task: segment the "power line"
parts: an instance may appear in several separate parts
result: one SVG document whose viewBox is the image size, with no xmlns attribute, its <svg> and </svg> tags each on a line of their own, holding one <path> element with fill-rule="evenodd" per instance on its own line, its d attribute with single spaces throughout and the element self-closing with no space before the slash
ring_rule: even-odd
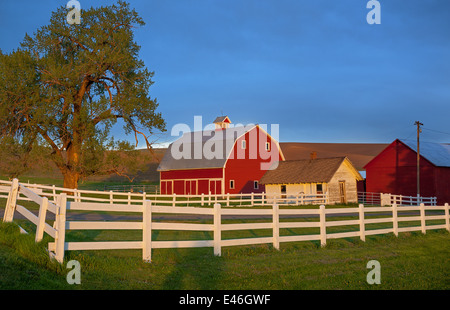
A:
<svg viewBox="0 0 450 310">
<path fill-rule="evenodd" d="M 450 135 L 450 133 L 440 131 L 426 128 L 424 127 L 422 127 L 422 129 L 426 129 L 425 130 L 439 133 L 443 134 Z"/>
</svg>

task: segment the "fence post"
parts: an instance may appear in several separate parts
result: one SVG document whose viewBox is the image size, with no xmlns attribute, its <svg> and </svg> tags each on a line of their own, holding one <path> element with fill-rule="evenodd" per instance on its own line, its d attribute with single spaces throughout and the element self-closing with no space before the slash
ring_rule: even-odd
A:
<svg viewBox="0 0 450 310">
<path fill-rule="evenodd" d="M 201 206 L 204 206 L 204 193 L 202 193 L 201 196 Z"/>
<path fill-rule="evenodd" d="M 252 191 L 251 196 L 251 206 L 255 205 L 254 204 L 254 194 Z"/>
<path fill-rule="evenodd" d="M 67 200 L 67 194 L 65 193 L 60 194 L 59 205 L 57 209 L 56 219 L 57 231 L 55 241 L 55 259 L 60 263 L 62 263 L 64 259 L 65 243 L 66 216 Z"/>
<path fill-rule="evenodd" d="M 360 239 L 365 242 L 365 219 L 364 206 L 363 204 L 359 204 L 359 217 L 360 235 Z"/>
<path fill-rule="evenodd" d="M 221 256 L 221 205 L 215 202 L 214 207 L 214 255 L 219 256 Z"/>
<path fill-rule="evenodd" d="M 42 240 L 44 232 L 47 209 L 48 209 L 48 198 L 44 197 L 40 206 L 39 211 L 38 221 L 37 225 L 35 238 L 35 242 L 39 242 Z"/>
<path fill-rule="evenodd" d="M 56 202 L 57 198 L 56 193 L 56 186 L 54 185 L 52 185 L 53 200 L 53 202 Z"/>
<path fill-rule="evenodd" d="M 421 230 L 424 235 L 426 232 L 425 223 L 426 225 L 425 220 L 425 207 L 424 203 L 421 203 L 420 206 L 420 210 L 421 226 Z"/>
<path fill-rule="evenodd" d="M 227 207 L 231 206 L 230 205 L 229 203 L 230 199 L 230 194 L 228 191 L 227 196 Z"/>
<path fill-rule="evenodd" d="M 449 216 L 450 218 L 449 211 L 449 204 L 447 203 L 445 203 L 445 220 L 446 230 L 450 232 L 450 220 Z"/>
<path fill-rule="evenodd" d="M 176 203 L 176 193 L 173 193 L 173 199 L 172 206 L 175 207 Z"/>
<path fill-rule="evenodd" d="M 18 179 L 14 178 L 13 181 L 11 185 L 11 189 L 8 195 L 7 202 L 5 209 L 3 220 L 3 222 L 12 222 L 17 201 L 19 188 L 19 184 Z"/>
<path fill-rule="evenodd" d="M 152 246 L 152 206 L 151 201 L 145 200 L 143 203 L 143 258 L 144 262 L 148 262 L 149 263 L 151 262 Z"/>
<path fill-rule="evenodd" d="M 110 204 L 113 204 L 113 192 L 111 189 L 109 192 L 110 200 Z"/>
<path fill-rule="evenodd" d="M 273 207 L 273 216 L 272 214 L 273 220 L 273 247 L 278 250 L 280 249 L 279 238 L 279 206 L 276 204 L 274 204 Z"/>
<path fill-rule="evenodd" d="M 394 235 L 398 237 L 398 210 L 397 205 L 395 202 L 392 206 L 392 210 L 393 226 L 393 231 Z"/>
<path fill-rule="evenodd" d="M 321 204 L 319 212 L 320 216 L 320 237 L 321 247 L 324 247 L 326 244 L 326 221 L 325 206 Z"/>
</svg>

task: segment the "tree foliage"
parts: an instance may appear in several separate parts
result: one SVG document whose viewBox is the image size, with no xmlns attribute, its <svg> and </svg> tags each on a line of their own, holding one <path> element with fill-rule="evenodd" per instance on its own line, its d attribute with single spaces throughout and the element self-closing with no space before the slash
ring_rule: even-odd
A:
<svg viewBox="0 0 450 310">
<path fill-rule="evenodd" d="M 19 48 L 8 54 L 0 53 L 0 137 L 12 137 L 21 144 L 31 146 L 38 138 L 45 142 L 51 149 L 50 157 L 64 176 L 64 184 L 68 187 L 76 187 L 79 180 L 94 174 L 115 173 L 124 173 L 119 166 L 124 159 L 118 159 L 112 150 L 123 150 L 122 154 L 134 155 L 133 150 L 141 137 L 151 151 L 150 137 L 158 131 L 165 131 L 165 123 L 160 113 L 156 111 L 158 104 L 156 100 L 150 97 L 149 91 L 154 73 L 147 69 L 143 61 L 139 59 L 140 46 L 134 41 L 134 28 L 144 25 L 144 21 L 127 3 L 120 1 L 116 4 L 82 11 L 81 25 L 69 25 L 66 21 L 68 10 L 62 7 L 53 12 L 49 24 L 40 28 L 32 35 L 26 35 Z M 119 120 L 126 133 L 135 135 L 136 145 L 123 141 L 116 141 L 111 134 L 111 129 Z"/>
</svg>

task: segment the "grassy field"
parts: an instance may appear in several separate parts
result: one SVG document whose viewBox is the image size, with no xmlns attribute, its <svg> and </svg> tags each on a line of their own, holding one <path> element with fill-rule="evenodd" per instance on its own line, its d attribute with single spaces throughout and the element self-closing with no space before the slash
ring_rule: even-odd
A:
<svg viewBox="0 0 450 310">
<path fill-rule="evenodd" d="M 222 248 L 222 257 L 214 257 L 212 248 L 182 249 L 154 249 L 152 255 L 152 263 L 143 263 L 141 250 L 89 251 L 67 251 L 64 264 L 59 264 L 49 259 L 46 249 L 48 242 L 53 241 L 47 234 L 39 244 L 34 243 L 34 225 L 27 221 L 18 219 L 14 221 L 32 233 L 28 235 L 20 234 L 16 224 L 0 223 L 0 290 L 32 290 L 36 289 L 57 290 L 446 290 L 450 289 L 450 275 L 448 270 L 450 253 L 450 234 L 444 230 L 429 230 L 425 235 L 419 232 L 401 233 L 398 238 L 391 234 L 366 237 L 366 243 L 354 238 L 327 240 L 327 246 L 321 249 L 319 241 L 282 243 L 279 251 L 268 245 L 231 247 Z M 68 231 L 65 241 L 77 241 L 142 240 L 142 231 L 91 231 Z M 153 231 L 152 240 L 193 240 L 212 239 L 212 233 L 206 232 Z M 65 267 L 69 260 L 78 260 L 81 265 L 81 285 L 69 285 L 65 279 L 69 270 Z M 378 260 L 381 266 L 381 284 L 368 285 L 366 278 L 368 272 L 367 263 L 371 260 Z M 271 236 L 271 230 L 223 232 L 223 238 L 245 238 Z M 319 228 L 282 229 L 279 235 L 317 234 Z M 358 225 L 342 227 L 329 227 L 327 232 L 358 230 Z M 386 228 L 392 223 L 382 224 L 370 224 L 365 229 Z M 31 210 L 37 211 L 37 204 L 22 202 Z M 0 199 L 0 208 L 4 208 L 5 199 Z M 420 223 L 402 222 L 400 226 Z M 239 220 L 223 220 L 229 223 L 243 221 Z M 357 218 L 353 217 L 340 217 L 341 220 Z M 298 221 L 313 220 L 299 217 Z M 209 224 L 211 220 L 197 220 Z M 329 208 L 350 206 L 326 206 Z"/>
<path fill-rule="evenodd" d="M 393 234 L 367 237 L 366 243 L 354 238 L 328 240 L 326 248 L 321 248 L 317 242 L 305 242 L 283 243 L 279 252 L 268 245 L 223 248 L 221 257 L 214 257 L 212 248 L 184 249 L 157 249 L 153 251 L 153 263 L 143 263 L 140 250 L 131 250 L 66 252 L 65 263 L 61 265 L 49 259 L 45 249 L 48 239 L 44 238 L 43 242 L 35 244 L 33 234 L 19 234 L 17 225 L 1 223 L 0 228 L 0 289 L 121 290 L 323 290 L 413 290 L 450 290 L 449 274 L 450 234 L 444 230 L 428 231 L 426 235 L 419 233 L 401 233 L 397 239 Z M 70 260 L 78 260 L 81 265 L 81 285 L 69 285 L 66 280 L 67 271 L 66 264 Z M 374 259 L 379 260 L 381 267 L 381 285 L 369 285 L 366 280 L 367 272 L 367 262 Z M 75 240 L 117 238 L 114 231 L 105 232 L 91 231 L 89 233 L 73 232 L 68 238 Z M 179 237 L 176 232 L 168 232 L 162 239 Z"/>
</svg>

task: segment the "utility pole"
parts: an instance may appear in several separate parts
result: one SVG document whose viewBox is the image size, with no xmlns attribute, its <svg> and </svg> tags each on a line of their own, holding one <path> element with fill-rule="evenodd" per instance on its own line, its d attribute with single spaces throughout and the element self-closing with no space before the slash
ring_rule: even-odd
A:
<svg viewBox="0 0 450 310">
<path fill-rule="evenodd" d="M 421 122 L 417 121 L 414 123 L 417 127 L 417 196 L 419 199 L 420 195 L 420 142 L 419 144 L 421 130 L 420 126 L 424 126 L 423 125 Z"/>
</svg>

